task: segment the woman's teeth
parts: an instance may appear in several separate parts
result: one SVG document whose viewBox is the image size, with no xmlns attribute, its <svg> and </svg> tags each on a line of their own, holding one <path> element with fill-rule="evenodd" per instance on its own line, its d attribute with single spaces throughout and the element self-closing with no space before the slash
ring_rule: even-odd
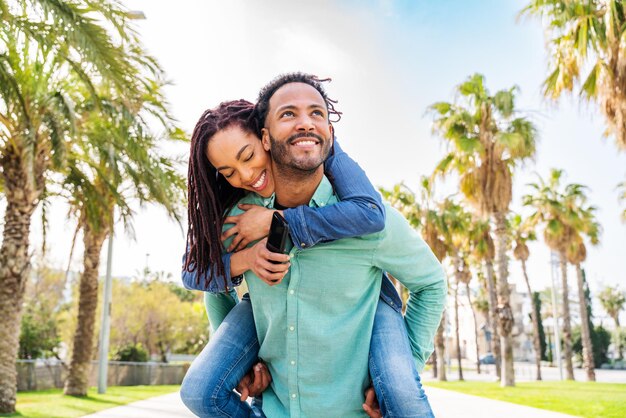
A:
<svg viewBox="0 0 626 418">
<path fill-rule="evenodd" d="M 257 189 L 262 186 L 265 180 L 266 176 L 266 172 L 263 172 L 263 173 L 257 182 L 252 185 L 253 188 Z"/>
</svg>

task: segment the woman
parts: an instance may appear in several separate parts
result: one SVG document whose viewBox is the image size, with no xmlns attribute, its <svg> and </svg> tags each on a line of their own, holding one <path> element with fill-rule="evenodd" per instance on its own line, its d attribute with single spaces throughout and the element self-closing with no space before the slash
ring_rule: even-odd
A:
<svg viewBox="0 0 626 418">
<path fill-rule="evenodd" d="M 222 323 L 203 352 L 194 362 L 183 382 L 181 394 L 186 405 L 199 416 L 251 416 L 252 410 L 231 391 L 257 360 L 258 345 L 250 304 L 246 299 L 236 305 L 236 297 L 223 291 L 240 283 L 239 275 L 250 269 L 270 286 L 284 277 L 289 267 L 289 256 L 267 252 L 264 239 L 245 249 L 247 244 L 267 235 L 272 211 L 258 207 L 243 207 L 246 213 L 236 218 L 221 219 L 246 191 L 270 198 L 274 189 L 271 160 L 261 144 L 253 114 L 253 105 L 244 101 L 222 103 L 218 108 L 205 112 L 196 126 L 192 139 L 189 174 L 189 212 L 190 228 L 188 240 L 189 256 L 182 276 L 186 287 L 209 291 L 205 298 L 211 323 Z M 341 202 L 331 206 L 315 209 L 305 206 L 281 211 L 290 225 L 292 242 L 303 249 L 318 242 L 379 232 L 384 225 L 384 214 L 381 199 L 360 168 L 335 144 L 334 154 L 326 163 L 326 173 L 332 180 Z M 383 287 L 393 292 L 381 294 L 390 304 L 381 302 L 377 309 L 370 351 L 370 374 L 384 414 L 395 416 L 433 416 L 430 411 L 403 410 L 416 398 L 424 399 L 401 315 L 391 307 L 402 306 L 388 278 Z M 401 347 L 404 363 L 386 364 L 385 339 L 389 346 L 389 337 L 395 340 L 392 345 Z M 212 298 L 232 298 L 230 313 L 213 311 Z M 235 253 L 221 254 L 220 240 L 236 235 L 230 249 Z M 234 227 L 221 234 L 223 223 L 235 223 Z"/>
</svg>

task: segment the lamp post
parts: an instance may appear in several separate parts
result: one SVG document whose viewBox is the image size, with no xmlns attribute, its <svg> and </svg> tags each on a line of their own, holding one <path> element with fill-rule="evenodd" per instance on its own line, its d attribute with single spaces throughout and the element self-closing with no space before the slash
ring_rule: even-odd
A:
<svg viewBox="0 0 626 418">
<path fill-rule="evenodd" d="M 98 393 L 102 394 L 106 393 L 107 386 L 108 366 L 108 358 L 111 314 L 112 294 L 112 264 L 113 248 L 115 208 L 111 214 L 111 225 L 108 240 L 107 262 L 106 279 L 105 277 L 103 304 L 101 326 L 99 340 L 98 384 Z M 146 18 L 145 14 L 141 11 L 127 11 L 127 17 L 132 20 L 141 20 Z M 110 156 L 111 164 L 114 164 L 113 149 L 110 147 Z"/>
</svg>

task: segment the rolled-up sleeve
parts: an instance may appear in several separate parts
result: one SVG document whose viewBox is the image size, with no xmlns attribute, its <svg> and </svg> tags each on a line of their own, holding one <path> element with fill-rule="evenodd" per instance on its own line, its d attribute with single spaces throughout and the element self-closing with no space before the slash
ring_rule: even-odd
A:
<svg viewBox="0 0 626 418">
<path fill-rule="evenodd" d="M 230 273 L 231 269 L 230 263 L 231 259 L 231 253 L 224 253 L 222 256 L 222 261 L 224 265 L 225 275 L 219 275 L 215 270 L 214 266 L 210 266 L 206 273 L 200 276 L 198 281 L 198 275 L 197 268 L 191 265 L 193 271 L 187 271 L 184 267 L 186 262 L 187 252 L 183 255 L 181 276 L 182 282 L 185 288 L 191 290 L 198 290 L 213 293 L 218 293 L 225 292 L 240 285 L 244 276 L 231 277 Z"/>
</svg>

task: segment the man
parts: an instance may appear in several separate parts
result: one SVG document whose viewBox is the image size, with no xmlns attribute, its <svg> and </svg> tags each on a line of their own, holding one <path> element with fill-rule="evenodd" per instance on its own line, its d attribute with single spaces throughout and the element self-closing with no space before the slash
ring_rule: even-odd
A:
<svg viewBox="0 0 626 418">
<path fill-rule="evenodd" d="M 267 286 L 251 272 L 246 273 L 260 347 L 259 355 L 266 363 L 272 376 L 272 385 L 263 394 L 263 412 L 269 417 L 362 417 L 363 392 L 369 387 L 368 362 L 373 321 L 380 292 L 383 271 L 387 271 L 403 283 L 411 292 L 406 311 L 405 320 L 417 370 L 421 370 L 432 349 L 432 340 L 443 310 L 447 287 L 443 269 L 426 244 L 397 211 L 387 207 L 386 228 L 380 233 L 319 244 L 312 248 L 293 247 L 290 252 L 291 264 L 290 271 L 280 283 L 274 286 Z M 262 130 L 263 147 L 272 154 L 275 189 L 275 196 L 265 199 L 250 193 L 240 203 L 255 204 L 278 209 L 306 205 L 320 207 L 338 202 L 331 185 L 324 175 L 323 164 L 332 146 L 333 128 L 329 120 L 329 106 L 324 92 L 314 78 L 297 72 L 277 79 L 262 89 L 258 105 Z M 237 215 L 243 211 L 235 207 L 229 215 Z"/>
</svg>

